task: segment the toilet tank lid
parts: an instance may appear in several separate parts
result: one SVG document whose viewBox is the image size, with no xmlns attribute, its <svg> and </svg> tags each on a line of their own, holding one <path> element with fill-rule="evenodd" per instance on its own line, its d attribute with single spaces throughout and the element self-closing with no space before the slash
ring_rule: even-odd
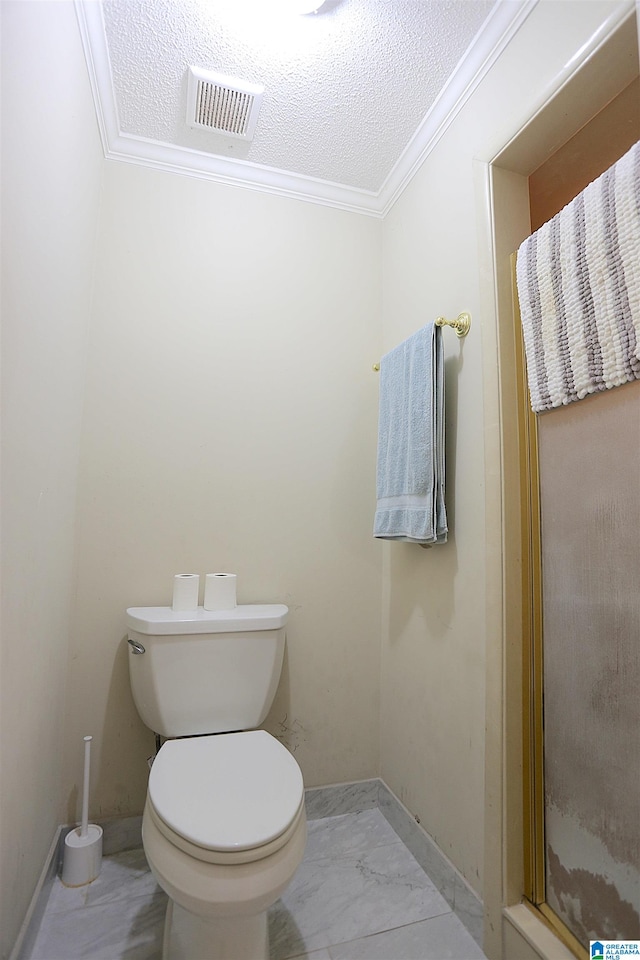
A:
<svg viewBox="0 0 640 960">
<path fill-rule="evenodd" d="M 127 627 L 142 634 L 153 635 L 170 635 L 223 633 L 280 629 L 285 624 L 289 608 L 283 604 L 246 604 L 227 611 L 209 611 L 200 606 L 195 611 L 175 611 L 170 607 L 165 606 L 149 607 L 132 607 L 127 609 L 126 614 Z"/>
</svg>

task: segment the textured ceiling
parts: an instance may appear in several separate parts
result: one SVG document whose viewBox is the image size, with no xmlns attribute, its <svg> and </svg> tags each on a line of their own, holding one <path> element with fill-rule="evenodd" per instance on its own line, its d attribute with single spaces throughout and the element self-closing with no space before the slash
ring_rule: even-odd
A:
<svg viewBox="0 0 640 960">
<path fill-rule="evenodd" d="M 104 19 L 121 132 L 366 190 L 377 192 L 490 12 L 495 0 L 329 0 L 318 13 L 304 16 L 277 10 L 266 0 L 104 0 Z M 185 125 L 188 64 L 264 85 L 265 93 L 254 137 L 250 143 Z"/>
<path fill-rule="evenodd" d="M 459 109 L 539 0 L 327 0 L 317 13 L 302 15 L 277 9 L 296 0 L 74 0 L 106 157 L 145 164 L 162 170 L 246 186 L 378 216 L 386 214 Z M 190 66 L 264 87 L 264 96 L 253 140 L 241 140 L 187 124 L 187 85 Z"/>
</svg>

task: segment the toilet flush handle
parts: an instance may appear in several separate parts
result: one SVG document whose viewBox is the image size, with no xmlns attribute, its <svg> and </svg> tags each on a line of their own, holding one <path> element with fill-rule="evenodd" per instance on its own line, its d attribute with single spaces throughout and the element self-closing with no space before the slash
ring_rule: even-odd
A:
<svg viewBox="0 0 640 960">
<path fill-rule="evenodd" d="M 128 638 L 128 642 L 132 649 L 133 654 L 137 655 L 145 653 L 145 647 L 140 643 L 132 638 Z"/>
</svg>

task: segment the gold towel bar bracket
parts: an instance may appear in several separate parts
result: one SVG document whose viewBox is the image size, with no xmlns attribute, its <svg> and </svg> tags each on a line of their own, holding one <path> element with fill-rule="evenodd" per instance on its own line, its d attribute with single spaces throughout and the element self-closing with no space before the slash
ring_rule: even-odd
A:
<svg viewBox="0 0 640 960">
<path fill-rule="evenodd" d="M 449 326 L 453 328 L 459 338 L 466 337 L 470 330 L 471 324 L 471 315 L 467 312 L 463 312 L 454 320 L 448 320 L 443 317 L 439 317 L 434 321 L 435 325 L 440 327 Z M 377 362 L 372 365 L 373 372 L 379 372 L 381 363 Z"/>
<path fill-rule="evenodd" d="M 439 317 L 434 321 L 437 326 L 451 326 L 456 332 L 458 338 L 464 338 L 469 332 L 471 324 L 471 315 L 467 312 L 463 312 L 454 320 L 448 320 L 443 317 Z"/>
</svg>

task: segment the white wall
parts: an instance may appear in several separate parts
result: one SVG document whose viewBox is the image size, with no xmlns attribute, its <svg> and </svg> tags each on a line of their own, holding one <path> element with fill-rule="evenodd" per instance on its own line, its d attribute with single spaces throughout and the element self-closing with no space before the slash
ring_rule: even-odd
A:
<svg viewBox="0 0 640 960">
<path fill-rule="evenodd" d="M 381 774 L 477 891 L 486 898 L 484 851 L 491 857 L 494 930 L 500 929 L 502 760 L 496 754 L 502 750 L 503 692 L 502 684 L 501 431 L 498 402 L 499 378 L 488 197 L 483 169 L 568 77 L 576 53 L 598 35 L 607 19 L 632 3 L 543 1 L 537 5 L 430 154 L 384 222 L 383 337 L 387 349 L 427 319 L 469 310 L 474 318 L 470 335 L 462 342 L 446 330 L 448 499 L 453 529 L 450 544 L 425 551 L 397 544 L 386 546 L 381 689 Z M 495 761 L 490 782 L 485 783 L 486 733 Z M 558 144 L 566 134 L 566 123 L 558 123 Z M 513 211 L 519 229 L 522 210 Z"/>
<path fill-rule="evenodd" d="M 2 2 L 2 494 L 2 795 L 1 834 L 2 957 L 9 955 L 56 828 L 61 821 L 60 786 L 68 644 L 73 586 L 73 536 L 86 335 L 102 161 L 94 113 L 72 3 Z"/>
<path fill-rule="evenodd" d="M 473 221 L 474 192 L 469 158 L 446 149 L 436 150 L 389 215 L 385 227 L 384 348 L 389 348 L 428 320 L 442 315 L 453 320 L 464 309 L 472 313 L 472 331 L 460 342 L 451 329 L 443 331 L 446 358 L 447 498 L 450 538 L 446 545 L 425 549 L 395 543 L 386 547 L 386 598 L 382 659 L 381 770 L 383 778 L 473 885 L 481 893 L 483 825 L 485 550 L 481 315 L 478 306 L 478 280 L 474 262 L 476 241 L 472 229 L 458 229 L 459 222 Z"/>
<path fill-rule="evenodd" d="M 124 615 L 127 605 L 170 604 L 174 572 L 236 571 L 239 602 L 284 601 L 290 606 L 286 671 L 267 727 L 293 749 L 309 785 L 377 775 L 381 546 L 372 539 L 378 382 L 370 367 L 380 348 L 380 221 L 336 210 L 124 164 L 107 163 L 88 368 L 78 507 L 78 573 L 75 622 L 69 678 L 65 787 L 69 816 L 75 815 L 80 771 L 76 746 L 88 732 L 95 736 L 96 778 L 92 808 L 94 817 L 141 812 L 152 740 L 137 716 L 129 691 Z"/>
</svg>

